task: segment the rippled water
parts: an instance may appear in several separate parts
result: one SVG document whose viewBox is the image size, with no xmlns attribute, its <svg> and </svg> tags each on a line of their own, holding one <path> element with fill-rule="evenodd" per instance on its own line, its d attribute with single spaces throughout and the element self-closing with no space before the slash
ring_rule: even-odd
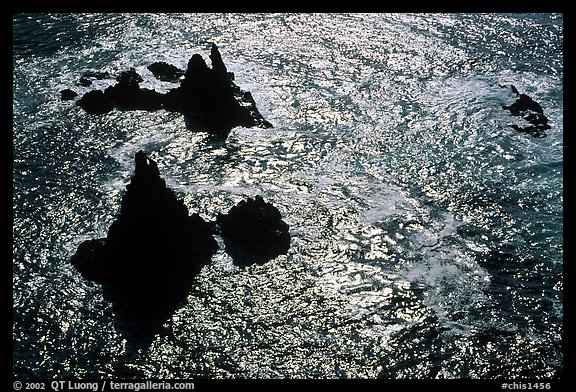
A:
<svg viewBox="0 0 576 392">
<path fill-rule="evenodd" d="M 13 374 L 18 377 L 229 378 L 554 378 L 562 376 L 563 362 L 563 15 L 537 14 L 313 14 L 22 14 L 13 16 Z M 97 284 L 84 280 L 68 261 L 80 242 L 104 236 L 119 212 L 121 197 L 134 169 L 134 153 L 141 149 L 155 159 L 162 175 L 191 211 L 211 220 L 248 196 L 260 195 L 277 206 L 290 227 L 291 251 L 261 266 L 238 268 L 222 249 L 200 273 L 188 298 L 152 342 L 142 343 L 130 338 Z M 80 93 L 112 84 L 111 80 L 96 81 L 92 87 L 75 86 L 83 71 L 107 71 L 114 75 L 133 66 L 146 79 L 140 86 L 166 92 L 173 85 L 155 80 L 145 66 L 161 60 L 184 68 L 194 52 L 208 58 L 211 43 L 216 43 L 238 86 L 252 92 L 261 114 L 275 126 L 271 129 L 235 128 L 225 141 L 188 130 L 178 113 L 139 111 L 89 116 L 71 101 L 61 101 L 59 91 L 69 87 Z M 518 121 L 500 107 L 515 101 L 512 92 L 499 86 L 512 84 L 541 104 L 552 127 L 541 140 L 508 127 Z"/>
</svg>

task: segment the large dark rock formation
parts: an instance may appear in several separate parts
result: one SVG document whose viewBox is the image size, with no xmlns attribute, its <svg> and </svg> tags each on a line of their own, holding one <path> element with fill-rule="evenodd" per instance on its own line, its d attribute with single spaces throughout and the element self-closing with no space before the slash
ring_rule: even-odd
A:
<svg viewBox="0 0 576 392">
<path fill-rule="evenodd" d="M 226 251 L 233 257 L 235 264 L 244 265 L 256 263 L 261 264 L 280 255 L 288 252 L 290 245 L 289 225 L 284 222 L 278 209 L 271 204 L 264 201 L 261 196 L 256 196 L 254 200 L 250 198 L 232 207 L 226 215 L 219 214 L 216 222 L 226 245 Z"/>
<path fill-rule="evenodd" d="M 546 135 L 545 131 L 551 128 L 548 123 L 548 119 L 544 114 L 541 105 L 525 94 L 520 94 L 515 86 L 511 85 L 511 91 L 517 95 L 517 100 L 509 106 L 503 105 L 502 108 L 510 111 L 511 115 L 521 117 L 531 125 L 525 126 L 521 126 L 514 124 L 510 125 L 511 127 L 520 132 L 528 133 L 535 137 L 545 137 Z"/>
<path fill-rule="evenodd" d="M 170 90 L 165 96 L 164 109 L 181 113 L 185 116 L 186 121 L 190 128 L 208 130 L 212 133 L 221 134 L 227 134 L 234 126 L 242 126 L 247 127 L 258 126 L 266 128 L 272 126 L 260 114 L 257 110 L 253 99 L 247 99 L 239 87 L 234 84 L 232 75 L 228 73 L 216 45 L 212 45 L 210 57 L 213 68 L 209 68 L 203 58 L 198 54 L 194 54 L 189 61 L 186 72 L 179 88 Z"/>
<path fill-rule="evenodd" d="M 77 102 L 85 111 L 95 114 L 107 113 L 115 108 L 119 110 L 147 110 L 152 111 L 162 109 L 183 114 L 188 128 L 226 136 L 234 126 L 269 128 L 273 126 L 262 117 L 251 94 L 240 89 L 234 82 L 233 74 L 228 72 L 216 45 L 212 45 L 210 57 L 212 68 L 208 67 L 201 55 L 195 53 L 189 61 L 185 72 L 172 65 L 162 62 L 153 63 L 147 68 L 160 80 L 175 82 L 184 74 L 180 86 L 163 94 L 147 89 L 141 89 L 139 83 L 144 80 L 133 69 L 124 72 L 117 78 L 118 84 L 107 88 L 103 93 L 92 91 L 87 93 Z"/>
<path fill-rule="evenodd" d="M 262 264 L 279 255 L 287 253 L 290 246 L 289 226 L 282 220 L 280 212 L 271 204 L 264 201 L 260 196 L 240 202 L 225 215 L 219 214 L 215 222 L 206 222 L 197 214 L 189 215 L 187 208 L 166 185 L 160 174 L 156 163 L 140 150 L 135 157 L 135 171 L 122 198 L 120 214 L 108 229 L 107 237 L 82 242 L 71 259 L 71 263 L 85 279 L 102 284 L 105 299 L 110 301 L 127 339 L 147 345 L 188 295 L 195 277 L 218 249 L 213 233 L 220 233 L 226 246 L 226 251 L 233 257 L 235 264 L 246 265 L 255 263 Z"/>
<path fill-rule="evenodd" d="M 122 199 L 120 215 L 110 227 L 106 238 L 86 241 L 80 245 L 70 261 L 85 278 L 103 284 L 105 294 L 117 307 L 122 314 L 128 314 L 137 321 L 147 320 L 153 329 L 162 324 L 187 295 L 194 277 L 211 258 L 218 246 L 212 234 L 212 226 L 196 214 L 190 215 L 182 201 L 177 199 L 173 191 L 166 187 L 165 181 L 160 177 L 156 163 L 141 151 L 136 154 L 136 165 L 135 172 Z"/>
</svg>

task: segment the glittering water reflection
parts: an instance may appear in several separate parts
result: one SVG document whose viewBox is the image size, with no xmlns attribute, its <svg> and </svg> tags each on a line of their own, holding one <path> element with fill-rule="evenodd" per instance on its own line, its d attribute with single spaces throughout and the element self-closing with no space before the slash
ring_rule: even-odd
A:
<svg viewBox="0 0 576 392">
<path fill-rule="evenodd" d="M 557 16 L 471 15 L 408 15 L 114 14 L 15 16 L 13 29 L 21 37 L 14 44 L 13 213 L 14 374 L 20 377 L 219 378 L 362 378 L 555 377 L 562 371 L 562 147 L 562 23 Z M 160 172 L 190 210 L 210 220 L 248 196 L 262 195 L 277 207 L 290 227 L 292 243 L 289 253 L 263 265 L 239 269 L 222 249 L 203 270 L 188 297 L 148 347 L 128 339 L 99 286 L 83 280 L 67 261 L 83 240 L 103 237 L 119 211 L 120 199 L 133 172 L 133 155 L 142 148 L 158 163 Z M 145 65 L 162 60 L 183 68 L 192 53 L 203 52 L 215 41 L 238 85 L 252 92 L 262 114 L 276 126 L 270 130 L 235 128 L 225 141 L 187 130 L 181 117 L 169 113 L 113 112 L 105 116 L 91 116 L 59 98 L 58 90 L 74 86 L 81 74 L 88 69 L 117 73 L 133 65 L 146 79 L 142 87 L 165 91 L 169 86 L 152 78 Z M 500 107 L 513 98 L 498 84 L 513 84 L 539 99 L 555 130 L 539 140 L 516 134 L 508 125 L 512 120 Z M 58 41 L 47 44 L 36 30 L 38 24 Z"/>
</svg>

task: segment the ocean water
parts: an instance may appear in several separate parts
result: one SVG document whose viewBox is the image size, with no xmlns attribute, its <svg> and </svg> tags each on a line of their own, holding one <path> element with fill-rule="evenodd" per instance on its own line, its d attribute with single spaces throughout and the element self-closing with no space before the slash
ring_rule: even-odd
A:
<svg viewBox="0 0 576 392">
<path fill-rule="evenodd" d="M 13 16 L 13 376 L 23 378 L 352 378 L 425 379 L 560 378 L 563 373 L 563 22 L 562 14 L 17 14 Z M 119 213 L 120 201 L 134 169 L 134 154 L 141 149 L 157 162 L 162 177 L 192 211 L 211 221 L 244 198 L 261 195 L 276 206 L 289 226 L 292 239 L 290 251 L 261 266 L 237 267 L 222 249 L 198 275 L 187 299 L 147 345 L 132 339 L 98 284 L 83 279 L 68 261 L 83 240 L 103 237 Z M 216 43 L 238 86 L 252 92 L 259 110 L 274 128 L 234 128 L 225 141 L 188 129 L 179 113 L 135 111 L 90 116 L 71 101 L 61 101 L 59 91 L 68 87 L 80 93 L 114 84 L 114 80 L 96 80 L 90 88 L 75 85 L 84 71 L 106 71 L 113 75 L 133 67 L 145 78 L 142 87 L 165 91 L 176 86 L 156 80 L 145 66 L 160 60 L 184 68 L 192 54 L 199 53 L 208 61 L 211 43 Z M 551 126 L 543 139 L 516 131 L 508 125 L 521 122 L 500 107 L 515 102 L 510 83 L 542 105 Z"/>
</svg>

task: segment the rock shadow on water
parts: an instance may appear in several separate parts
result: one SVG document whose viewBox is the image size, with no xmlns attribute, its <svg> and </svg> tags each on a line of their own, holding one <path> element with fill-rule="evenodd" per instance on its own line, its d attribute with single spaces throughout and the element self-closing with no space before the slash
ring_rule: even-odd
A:
<svg viewBox="0 0 576 392">
<path fill-rule="evenodd" d="M 257 196 L 253 199 L 249 198 L 240 202 L 229 210 L 228 214 L 219 214 L 216 221 L 216 229 L 224 240 L 225 250 L 232 258 L 235 265 L 244 266 L 255 264 L 264 264 L 280 255 L 287 254 L 290 247 L 291 238 L 289 232 L 289 225 L 283 221 L 280 211 L 270 203 L 266 202 L 261 196 Z"/>
<path fill-rule="evenodd" d="M 203 266 L 209 263 L 218 246 L 212 234 L 212 226 L 196 214 L 189 215 L 187 208 L 175 195 L 160 176 L 156 163 L 140 150 L 135 157 L 135 172 L 122 199 L 120 214 L 110 227 L 106 238 L 89 240 L 82 243 L 72 257 L 71 262 L 84 278 L 102 284 L 105 299 L 111 301 L 118 319 L 125 330 L 127 339 L 144 342 L 151 342 L 153 337 L 162 330 L 162 326 L 185 301 L 195 278 Z"/>
</svg>

